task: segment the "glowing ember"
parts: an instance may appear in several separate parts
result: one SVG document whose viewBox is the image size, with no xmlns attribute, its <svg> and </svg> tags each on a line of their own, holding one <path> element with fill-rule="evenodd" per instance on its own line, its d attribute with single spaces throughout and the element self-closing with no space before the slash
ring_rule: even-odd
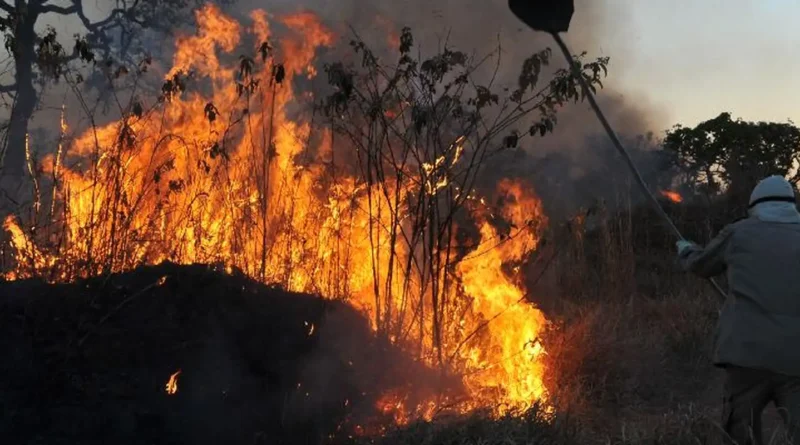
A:
<svg viewBox="0 0 800 445">
<path fill-rule="evenodd" d="M 683 201 L 683 197 L 678 193 L 673 191 L 660 191 L 661 195 L 673 202 L 676 203 L 680 203 Z"/>
<path fill-rule="evenodd" d="M 176 394 L 178 390 L 178 377 L 181 373 L 181 369 L 171 375 L 165 387 L 167 394 L 172 395 Z"/>
<path fill-rule="evenodd" d="M 421 362 L 459 376 L 467 393 L 458 402 L 432 396 L 421 399 L 394 392 L 382 395 L 378 408 L 401 424 L 416 418 L 429 419 L 444 407 L 460 412 L 486 407 L 499 416 L 546 399 L 540 337 L 547 322 L 542 312 L 529 302 L 520 280 L 503 271 L 508 264 L 514 273 L 539 244 L 539 236 L 546 223 L 539 200 L 524 182 L 503 180 L 495 191 L 504 197 L 503 205 L 494 209 L 468 185 L 459 187 L 451 172 L 456 164 L 470 161 L 468 136 L 453 135 L 432 155 L 377 185 L 360 174 L 358 167 L 334 165 L 331 129 L 312 125 L 312 114 L 297 111 L 312 105 L 307 94 L 295 95 L 294 80 L 315 77 L 315 51 L 333 44 L 334 36 L 310 13 L 280 17 L 286 36 L 275 36 L 263 10 L 250 14 L 250 25 L 242 25 L 212 5 L 196 10 L 197 33 L 177 39 L 172 67 L 162 73 L 166 81 L 163 97 L 146 104 L 134 102 L 122 120 L 79 134 L 57 159 L 44 160 L 58 176 L 56 209 L 64 226 L 56 252 L 13 216 L 4 221 L 16 262 L 16 269 L 6 274 L 8 280 L 39 276 L 58 282 L 170 260 L 182 264 L 213 264 L 292 291 L 313 293 L 345 301 L 369 315 L 374 333 L 416 354 Z M 413 235 L 415 201 L 434 202 L 450 195 L 467 199 L 467 211 L 478 231 L 467 248 L 454 241 L 457 227 L 451 232 L 432 225 Z M 516 228 L 507 236 L 493 224 L 500 217 Z M 385 113 L 401 122 L 409 110 L 401 106 Z M 170 377 L 165 391 L 175 395 L 180 369 Z M 191 73 L 205 88 L 185 88 L 186 73 Z M 227 66 L 231 54 L 258 54 Z M 433 252 L 425 237 L 432 234 L 443 240 Z M 80 157 L 85 163 L 66 162 L 62 157 Z M 315 334 L 314 324 L 305 323 L 307 336 Z M 241 48 L 243 42 L 256 42 L 253 48 Z M 358 151 L 349 146 L 344 158 Z"/>
</svg>

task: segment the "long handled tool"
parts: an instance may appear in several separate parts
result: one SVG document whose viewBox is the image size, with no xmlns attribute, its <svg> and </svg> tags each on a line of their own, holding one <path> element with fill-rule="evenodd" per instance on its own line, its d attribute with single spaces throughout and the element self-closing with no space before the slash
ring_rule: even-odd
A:
<svg viewBox="0 0 800 445">
<path fill-rule="evenodd" d="M 574 76 L 578 79 L 591 106 L 615 147 L 620 153 L 630 169 L 637 183 L 648 200 L 673 233 L 680 240 L 684 240 L 683 236 L 647 186 L 629 154 L 608 122 L 598 104 L 583 75 L 579 66 L 575 64 L 571 52 L 559 34 L 561 32 L 567 32 L 574 12 L 574 0 L 509 0 L 509 6 L 512 12 L 522 21 L 531 28 L 537 31 L 548 32 L 553 37 L 573 71 Z M 711 283 L 724 299 L 726 295 L 725 291 L 711 278 Z"/>
</svg>

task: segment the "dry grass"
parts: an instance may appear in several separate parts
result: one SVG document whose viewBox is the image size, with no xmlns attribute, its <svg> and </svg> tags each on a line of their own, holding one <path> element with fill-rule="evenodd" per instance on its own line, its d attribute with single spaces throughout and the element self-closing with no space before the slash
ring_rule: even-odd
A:
<svg viewBox="0 0 800 445">
<path fill-rule="evenodd" d="M 381 440 L 387 444 L 560 444 L 669 445 L 730 443 L 720 425 L 723 374 L 710 363 L 714 331 L 721 300 L 708 284 L 678 271 L 673 261 L 672 241 L 639 210 L 624 209 L 615 214 L 600 211 L 588 230 L 588 224 L 573 229 L 567 237 L 558 237 L 559 255 L 549 274 L 550 292 L 557 288 L 558 295 L 548 301 L 535 287 L 530 291 L 540 299 L 554 325 L 547 338 L 549 377 L 548 383 L 557 412 L 554 421 L 543 421 L 535 408 L 523 418 L 493 421 L 478 417 L 451 423 L 415 425 Z M 678 222 L 700 242 L 719 225 L 716 215 L 702 215 L 691 209 L 683 209 Z M 765 415 L 764 443 L 775 445 L 787 443 L 776 414 L 768 409 Z"/>
<path fill-rule="evenodd" d="M 559 409 L 574 413 L 584 438 L 593 437 L 601 440 L 624 439 L 626 444 L 633 437 L 656 439 L 666 429 L 673 432 L 666 435 L 680 435 L 684 426 L 695 424 L 700 419 L 718 419 L 715 403 L 719 385 L 719 374 L 711 367 L 707 357 L 711 326 L 708 319 L 709 308 L 703 300 L 655 300 L 641 297 L 628 303 L 598 302 L 579 308 L 552 333 L 549 346 L 553 352 L 550 356 L 551 381 L 549 387 L 553 388 L 555 401 Z"/>
<path fill-rule="evenodd" d="M 720 375 L 710 364 L 710 348 L 719 301 L 710 286 L 675 271 L 671 239 L 646 213 L 628 208 L 614 214 L 600 209 L 592 221 L 581 221 L 568 235 L 554 238 L 559 254 L 549 273 L 558 294 L 547 305 L 549 318 L 555 323 L 546 340 L 550 372 L 548 384 L 557 413 L 555 421 L 547 420 L 534 408 L 526 416 L 492 421 L 480 416 L 432 424 L 418 424 L 385 436 L 383 443 L 412 444 L 481 444 L 562 443 L 669 444 L 721 442 L 721 434 L 717 424 L 720 395 Z M 679 223 L 700 242 L 719 225 L 719 218 L 706 212 L 683 208 Z M 86 270 L 119 270 L 135 266 L 117 262 L 116 240 L 131 238 L 124 233 L 102 238 L 109 246 L 92 259 L 103 267 L 87 261 Z M 425 189 L 418 189 L 430 207 L 420 207 L 420 225 L 408 250 L 413 251 L 426 229 L 443 221 L 452 224 L 451 214 L 429 221 L 427 208 L 439 208 L 436 199 L 425 197 Z M 356 111 L 383 122 L 386 116 L 372 113 L 372 100 L 352 105 Z M 451 266 L 449 256 L 441 263 L 432 263 L 425 276 L 436 277 Z M 103 186 L 111 190 L 125 178 L 126 171 L 117 168 Z M 441 147 L 432 147 L 431 151 L 412 156 L 432 162 L 442 156 Z M 361 121 L 346 120 L 338 130 L 349 130 L 351 135 L 364 126 Z M 384 156 L 375 155 L 365 161 L 369 177 L 386 166 L 369 163 Z M 109 198 L 107 215 L 118 215 L 119 193 Z M 398 220 L 392 220 L 388 237 L 395 237 L 400 226 Z M 397 296 L 379 294 L 389 308 Z M 261 274 L 263 279 L 266 247 L 262 245 Z M 488 138 L 477 145 L 485 150 L 494 139 Z M 388 176 L 410 178 L 399 169 Z M 1 260 L 9 255 L 0 250 L 0 267 L 8 268 Z M 73 261 L 58 261 L 54 266 L 78 264 Z M 439 136 L 445 123 L 430 130 Z M 262 240 L 267 238 L 266 223 L 262 223 Z M 64 251 L 57 251 L 56 258 L 65 259 Z M 415 147 L 411 138 L 402 147 Z M 467 173 L 462 188 L 472 181 Z M 448 244 L 436 252 L 450 252 Z M 397 134 L 412 134 L 407 127 Z M 263 178 L 249 178 L 257 185 Z M 119 231 L 115 222 L 106 225 Z M 266 191 L 260 200 L 266 206 Z M 374 140 L 363 145 L 373 148 Z M 424 175 L 415 182 L 424 183 Z M 401 202 L 389 200 L 395 207 Z"/>
<path fill-rule="evenodd" d="M 711 358 L 715 326 L 722 301 L 707 282 L 680 272 L 674 262 L 672 241 L 645 210 L 625 208 L 613 214 L 599 210 L 590 230 L 584 225 L 559 241 L 562 248 L 552 279 L 559 283 L 558 304 L 551 304 L 550 317 L 557 321 L 548 338 L 550 385 L 558 411 L 572 413 L 579 443 L 649 444 L 699 444 L 724 443 L 724 434 L 719 425 L 722 396 L 722 372 L 711 365 Z M 701 243 L 719 227 L 719 218 L 705 209 L 684 207 L 677 216 L 677 224 Z M 782 430 L 773 413 L 767 412 L 765 442 L 775 444 L 782 443 Z"/>
<path fill-rule="evenodd" d="M 582 440 L 615 443 L 671 443 L 665 439 L 674 438 L 679 443 L 698 443 L 693 438 L 710 435 L 712 421 L 718 418 L 716 403 L 719 399 L 719 373 L 709 363 L 718 303 L 717 297 L 701 281 L 685 276 L 676 270 L 670 244 L 663 239 L 664 235 L 641 236 L 642 218 L 629 209 L 613 214 L 600 209 L 593 221 L 586 221 L 560 242 L 564 247 L 554 274 L 561 285 L 560 304 L 551 312 L 557 322 L 550 338 L 550 387 L 560 410 L 572 411 L 579 420 Z"/>
<path fill-rule="evenodd" d="M 566 443 L 570 438 L 568 429 L 562 428 L 560 424 L 542 415 L 538 407 L 534 407 L 522 416 L 508 416 L 495 420 L 490 420 L 479 414 L 465 418 L 452 419 L 430 423 L 425 422 L 413 424 L 408 427 L 389 432 L 379 440 L 354 440 L 355 444 L 372 443 L 399 445 L 470 445 L 555 444 Z"/>
</svg>

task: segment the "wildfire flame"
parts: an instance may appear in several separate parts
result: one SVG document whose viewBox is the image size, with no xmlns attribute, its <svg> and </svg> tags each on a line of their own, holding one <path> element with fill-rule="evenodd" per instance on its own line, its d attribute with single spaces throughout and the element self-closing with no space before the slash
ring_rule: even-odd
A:
<svg viewBox="0 0 800 445">
<path fill-rule="evenodd" d="M 177 393 L 178 389 L 178 377 L 183 371 L 179 370 L 172 374 L 171 374 L 169 379 L 165 386 L 166 393 L 169 395 L 173 395 Z"/>
<path fill-rule="evenodd" d="M 521 281 L 503 271 L 505 264 L 519 263 L 538 247 L 540 229 L 547 225 L 539 199 L 525 183 L 504 179 L 496 191 L 508 198 L 502 208 L 487 211 L 486 199 L 469 190 L 458 190 L 476 203 L 470 211 L 479 229 L 479 241 L 451 268 L 430 274 L 415 268 L 424 252 L 393 243 L 411 223 L 406 206 L 417 190 L 408 185 L 388 186 L 384 205 L 376 209 L 369 196 L 371 186 L 353 174 L 342 173 L 331 178 L 329 166 L 333 148 L 329 130 L 314 128 L 310 117 L 296 111 L 308 103 L 308 96 L 294 93 L 293 79 L 314 78 L 315 51 L 333 44 L 335 37 L 313 14 L 301 13 L 279 18 L 289 33 L 277 39 L 264 11 L 254 11 L 245 27 L 210 4 L 196 11 L 197 33 L 178 39 L 171 69 L 163 74 L 171 88 L 158 103 L 133 103 L 124 119 L 80 134 L 50 163 L 57 171 L 57 194 L 65 232 L 57 253 L 41 247 L 13 216 L 4 222 L 18 264 L 6 277 L 12 280 L 44 275 L 55 281 L 70 281 L 79 277 L 162 262 L 223 264 L 228 271 L 234 266 L 256 280 L 279 284 L 292 291 L 317 293 L 329 298 L 342 298 L 369 314 L 373 329 L 402 346 L 410 344 L 425 364 L 444 367 L 460 376 L 469 397 L 455 408 L 462 412 L 488 407 L 498 416 L 545 400 L 543 348 L 538 340 L 547 322 L 541 311 L 528 302 Z M 465 156 L 463 135 L 439 156 L 418 166 L 422 195 L 438 195 L 452 185 L 446 170 Z M 436 398 L 409 403 L 399 394 L 386 393 L 378 408 L 393 414 L 400 424 L 414 418 L 431 418 L 440 406 Z M 251 39 L 260 43 L 247 51 L 261 52 L 262 57 L 229 66 L 223 58 Z M 185 90 L 179 80 L 188 73 L 207 82 L 208 90 Z M 491 221 L 499 215 L 517 228 L 510 236 L 502 235 Z M 433 286 L 447 299 L 438 313 L 432 309 Z M 64 158 L 96 159 L 90 167 L 69 167 Z M 179 369 L 166 383 L 167 394 L 176 394 Z M 381 227 L 400 227 L 401 234 L 387 234 Z M 227 128 L 231 121 L 242 123 L 230 135 Z M 307 335 L 314 335 L 314 324 L 306 324 Z M 411 292 L 407 283 L 424 283 Z M 455 248 L 442 254 L 456 257 Z M 311 140 L 322 141 L 309 150 Z"/>
<path fill-rule="evenodd" d="M 675 203 L 680 203 L 683 201 L 683 197 L 678 193 L 673 191 L 660 191 L 661 195 L 666 198 Z"/>
</svg>

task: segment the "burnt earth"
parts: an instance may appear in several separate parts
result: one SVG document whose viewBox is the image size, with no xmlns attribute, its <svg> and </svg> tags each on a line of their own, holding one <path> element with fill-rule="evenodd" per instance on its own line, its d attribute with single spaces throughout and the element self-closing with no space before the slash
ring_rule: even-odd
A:
<svg viewBox="0 0 800 445">
<path fill-rule="evenodd" d="M 390 374 L 383 365 L 391 352 L 375 340 L 364 318 L 346 304 L 267 287 L 240 275 L 219 273 L 208 267 L 165 264 L 68 284 L 51 285 L 37 280 L 0 283 L 0 431 L 1 444 L 217 444 L 330 443 L 345 439 L 358 420 L 372 416 L 377 387 L 385 387 Z M 165 387 L 170 375 L 180 369 L 177 394 L 167 395 Z"/>
</svg>

